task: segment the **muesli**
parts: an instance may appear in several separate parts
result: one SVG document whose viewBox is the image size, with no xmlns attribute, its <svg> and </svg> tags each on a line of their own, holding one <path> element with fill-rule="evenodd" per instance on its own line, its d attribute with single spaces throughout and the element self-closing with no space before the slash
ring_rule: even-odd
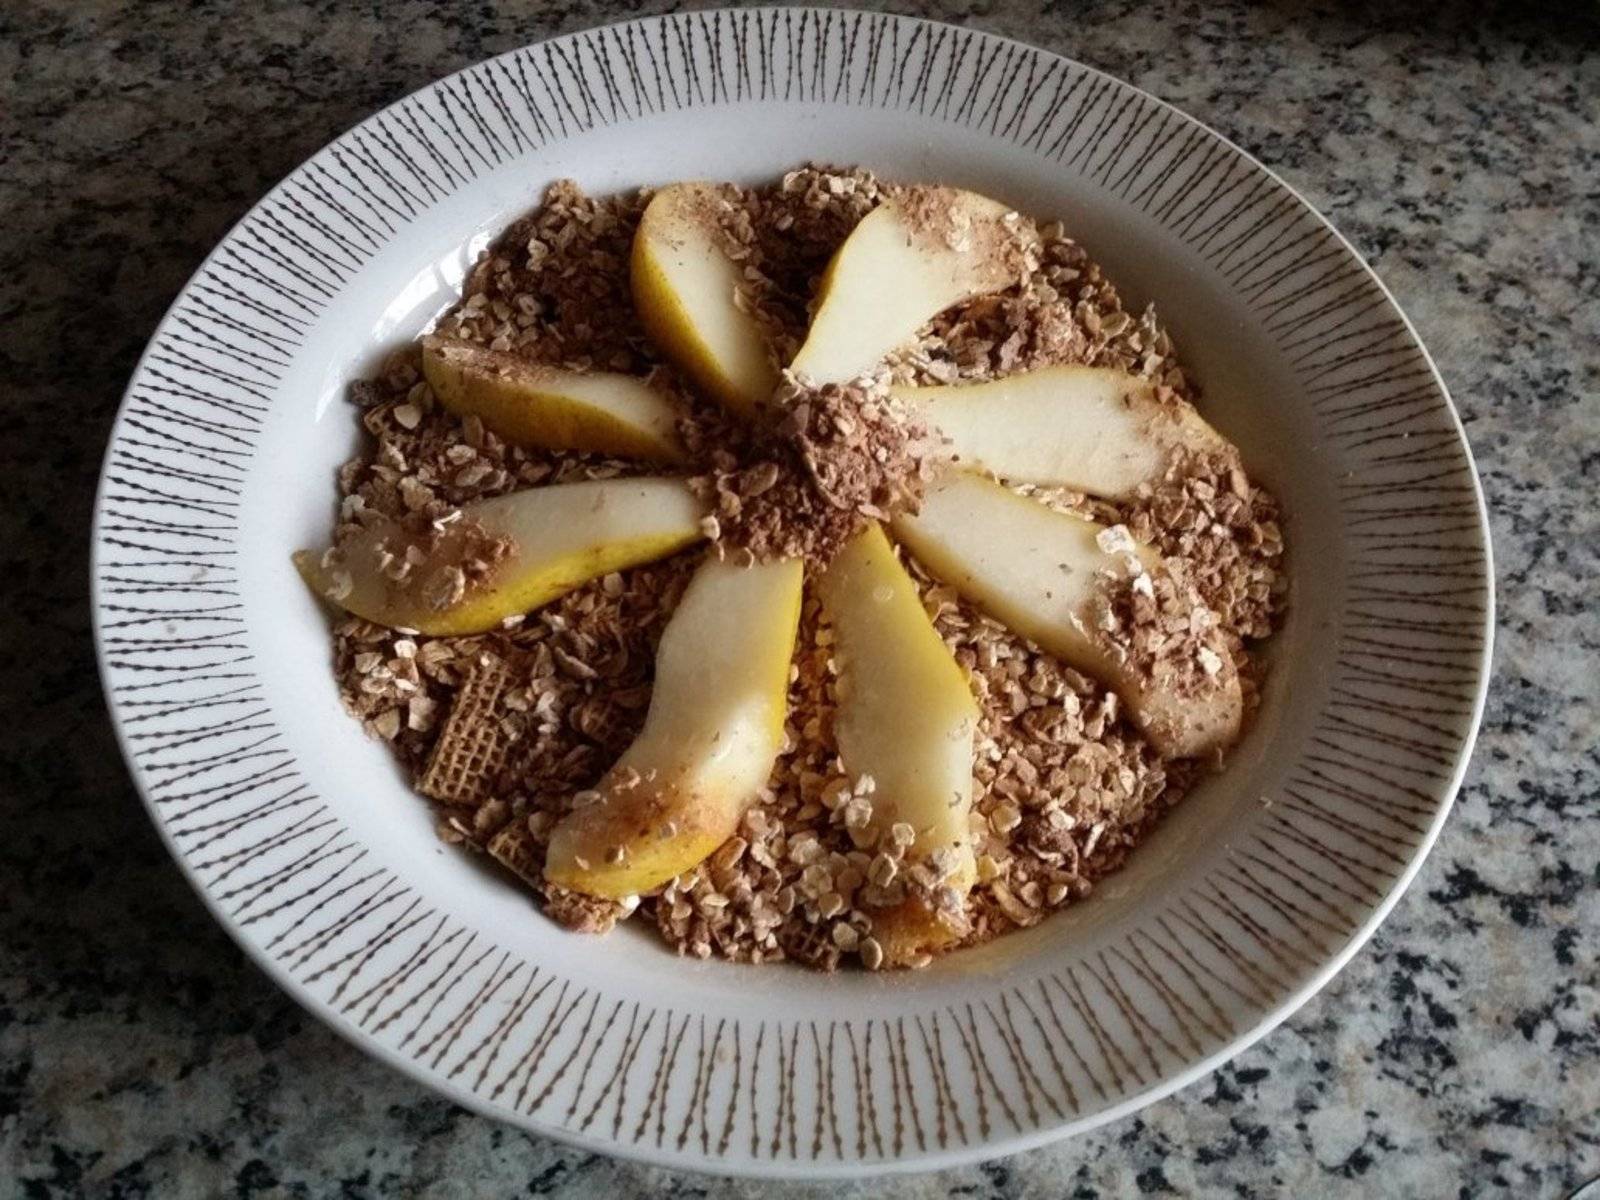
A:
<svg viewBox="0 0 1600 1200">
<path fill-rule="evenodd" d="M 1281 623 L 1285 590 L 1280 513 L 1229 443 L 1198 416 L 1197 396 L 1152 308 L 1135 314 L 1066 230 L 950 187 L 890 184 L 865 171 L 805 166 L 762 188 L 692 183 L 598 199 L 563 181 L 486 252 L 437 328 L 350 390 L 369 438 L 338 476 L 339 516 L 329 548 L 296 556 L 306 580 L 337 609 L 332 656 L 344 703 L 394 754 L 437 811 L 441 837 L 488 854 L 525 882 L 550 918 L 587 933 L 644 920 L 682 953 L 750 962 L 911 967 L 1037 921 L 1087 896 L 1204 771 L 1216 769 L 1258 703 L 1262 667 L 1253 649 Z"/>
</svg>

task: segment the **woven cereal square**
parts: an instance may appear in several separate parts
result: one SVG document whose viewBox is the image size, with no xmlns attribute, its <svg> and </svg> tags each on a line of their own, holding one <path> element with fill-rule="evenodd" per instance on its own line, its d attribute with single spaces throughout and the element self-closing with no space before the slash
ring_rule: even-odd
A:
<svg viewBox="0 0 1600 1200">
<path fill-rule="evenodd" d="M 476 807 L 490 798 L 497 777 L 506 760 L 512 741 L 499 717 L 501 701 L 514 682 L 514 672 L 499 657 L 485 656 L 466 678 L 455 699 L 447 719 L 416 786 L 424 795 L 446 804 Z"/>
</svg>

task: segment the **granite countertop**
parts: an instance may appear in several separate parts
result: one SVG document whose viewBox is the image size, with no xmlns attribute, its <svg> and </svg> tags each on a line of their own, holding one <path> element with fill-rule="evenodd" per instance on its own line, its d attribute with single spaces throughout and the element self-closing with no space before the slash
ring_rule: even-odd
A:
<svg viewBox="0 0 1600 1200">
<path fill-rule="evenodd" d="M 1600 29 L 1581 16 L 1485 16 L 1474 3 L 1423 6 L 1169 0 L 1143 4 L 929 0 L 918 11 L 1027 39 L 1143 85 L 1253 150 L 1333 219 L 1378 268 L 1434 353 L 1466 421 L 1491 505 L 1501 604 L 1495 679 L 1476 755 L 1454 814 L 1414 886 L 1357 959 L 1283 1027 L 1215 1074 L 1132 1117 L 1070 1142 L 980 1167 L 829 1190 L 857 1196 L 1340 1195 L 1559 1197 L 1600 1170 L 1600 629 L 1591 605 L 1600 556 Z M 495 52 L 633 12 L 622 0 L 487 4 L 66 0 L 9 0 L 0 14 L 0 504 L 7 668 L 0 676 L 8 722 L 0 826 L 0 1197 L 497 1195 L 783 1197 L 806 1189 L 677 1176 L 567 1149 L 476 1118 L 356 1052 L 268 983 L 209 918 L 162 850 L 124 773 L 102 710 L 90 643 L 85 564 L 94 479 L 121 388 L 156 321 L 206 250 L 271 184 L 354 121 L 423 83 Z"/>
</svg>

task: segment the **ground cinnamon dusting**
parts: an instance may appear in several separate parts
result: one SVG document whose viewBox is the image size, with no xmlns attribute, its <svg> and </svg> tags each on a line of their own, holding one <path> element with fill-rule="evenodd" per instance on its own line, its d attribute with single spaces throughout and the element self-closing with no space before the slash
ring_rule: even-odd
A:
<svg viewBox="0 0 1600 1200">
<path fill-rule="evenodd" d="M 960 252 L 976 251 L 983 261 L 993 263 L 998 274 L 1013 278 L 1022 273 L 1029 263 L 1035 240 L 1028 223 L 1016 213 L 974 217 L 959 203 L 956 190 L 940 186 L 912 185 L 894 189 L 893 193 L 911 236 L 928 243 Z"/>
<path fill-rule="evenodd" d="M 887 966 L 871 913 L 914 891 L 944 903 L 938 866 L 905 860 L 915 832 L 872 823 L 873 781 L 844 774 L 833 741 L 835 663 L 830 628 L 808 591 L 791 678 L 784 753 L 733 839 L 656 894 L 613 903 L 551 887 L 541 875 L 550 828 L 590 790 L 640 729 L 649 700 L 657 641 L 700 555 L 692 552 L 595 581 L 489 635 L 430 639 L 345 617 L 334 628 L 334 662 L 345 704 L 438 802 L 440 836 L 488 853 L 529 886 L 548 915 L 573 928 L 598 933 L 636 912 L 681 953 L 756 963 L 791 958 L 820 969 Z M 648 342 L 632 312 L 627 276 L 628 246 L 648 194 L 596 199 L 563 182 L 487 251 L 437 332 L 548 364 L 642 375 L 682 402 L 694 484 L 713 505 L 712 535 L 724 552 L 759 559 L 796 555 L 821 565 L 865 522 L 916 501 L 929 462 L 925 437 L 886 396 L 885 384 L 972 382 L 1068 362 L 1119 368 L 1144 377 L 1170 402 L 1198 399 L 1152 309 L 1129 314 L 1102 272 L 1057 224 L 1039 224 L 1036 257 L 1019 286 L 954 307 L 872 379 L 814 390 L 787 379 L 762 426 L 740 429 L 693 398 Z M 979 880 L 962 904 L 972 943 L 1027 925 L 1090 894 L 1204 769 L 1162 760 L 1125 717 L 1115 694 L 974 610 L 907 558 L 935 627 L 969 676 L 980 707 L 972 822 Z M 1165 554 L 1172 571 L 1146 593 L 1129 585 L 1109 598 L 1113 617 L 1147 636 L 1141 653 L 1183 656 L 1182 669 L 1205 674 L 1212 637 L 1232 656 L 1255 702 L 1253 644 L 1281 621 L 1283 540 L 1276 503 L 1234 462 L 1176 458 L 1163 479 L 1124 503 L 1029 488 L 1043 500 L 1117 526 Z M 526 451 L 438 408 L 411 347 L 351 391 L 371 440 L 339 474 L 341 537 L 390 521 L 423 531 L 472 500 L 548 483 L 642 473 L 640 466 L 590 456 Z M 764 325 L 780 366 L 802 341 L 818 276 L 849 229 L 894 190 L 865 172 L 803 168 L 764 188 L 718 187 L 713 218 L 745 276 L 737 300 Z M 958 239 L 971 231 L 938 228 L 930 200 L 927 229 Z"/>
<path fill-rule="evenodd" d="M 707 531 L 720 548 L 762 561 L 799 557 L 816 566 L 825 566 L 845 543 L 869 523 L 903 509 L 915 509 L 930 462 L 928 434 L 888 392 L 884 378 L 865 378 L 848 383 L 808 386 L 786 371 L 775 395 L 753 423 L 736 422 L 718 415 L 689 422 L 686 443 L 710 468 L 690 482 L 714 507 Z"/>
<path fill-rule="evenodd" d="M 774 187 L 740 188 L 728 184 L 718 189 L 725 203 L 714 213 L 724 247 L 741 267 L 744 279 L 735 301 L 760 322 L 767 334 L 775 366 L 781 367 L 792 359 L 806 335 L 816 284 L 838 246 L 859 221 L 893 191 L 864 170 L 820 170 L 808 168 L 788 172 Z"/>
<path fill-rule="evenodd" d="M 436 516 L 437 504 L 429 504 L 430 511 L 411 511 L 398 518 L 365 506 L 337 526 L 334 543 L 324 554 L 320 565 L 329 572 L 328 598 L 337 602 L 349 594 L 352 586 L 350 568 L 369 558 L 379 575 L 393 585 L 415 591 L 429 609 L 441 613 L 461 603 L 466 597 L 486 586 L 514 548 L 510 539 L 495 535 L 451 507 Z"/>
</svg>

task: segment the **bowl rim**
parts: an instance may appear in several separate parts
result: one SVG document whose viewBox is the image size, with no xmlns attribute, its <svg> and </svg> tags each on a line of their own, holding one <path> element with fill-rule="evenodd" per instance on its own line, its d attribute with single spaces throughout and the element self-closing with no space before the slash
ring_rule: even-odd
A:
<svg viewBox="0 0 1600 1200">
<path fill-rule="evenodd" d="M 88 566 L 95 651 L 108 716 L 129 776 L 166 849 L 210 915 L 261 971 L 305 1010 L 357 1049 L 472 1112 L 572 1147 L 661 1168 L 722 1177 L 803 1180 L 835 1180 L 925 1172 L 990 1160 L 1041 1147 L 1118 1120 L 1203 1078 L 1277 1028 L 1329 982 L 1360 951 L 1415 878 L 1449 816 L 1471 760 L 1490 685 L 1496 617 L 1495 571 L 1487 502 L 1468 436 L 1447 384 L 1412 321 L 1366 259 L 1326 217 L 1278 173 L 1214 128 L 1139 86 L 1064 55 L 990 30 L 901 13 L 799 5 L 765 5 L 624 17 L 528 42 L 428 81 L 342 130 L 276 182 L 226 230 L 177 292 L 133 368 L 110 433 L 96 488 Z M 855 1158 L 836 1161 L 673 1154 L 667 1147 L 573 1130 L 533 1113 L 508 1115 L 482 1096 L 364 1032 L 291 974 L 282 962 L 252 942 L 209 890 L 161 816 L 137 761 L 112 687 L 101 578 L 105 548 L 102 536 L 113 451 L 137 380 L 144 376 L 151 354 L 171 332 L 179 305 L 223 249 L 319 155 L 427 93 L 464 82 L 469 72 L 530 50 L 610 29 L 653 25 L 679 18 L 754 17 L 773 13 L 867 19 L 967 33 L 1014 51 L 1032 53 L 1131 93 L 1211 137 L 1298 202 L 1326 230 L 1398 317 L 1443 400 L 1472 481 L 1476 530 L 1484 557 L 1482 648 L 1476 664 L 1471 711 L 1447 781 L 1437 786 L 1437 807 L 1408 860 L 1345 943 L 1255 1023 L 1204 1056 L 1105 1107 L 1018 1132 L 876 1160 Z"/>
</svg>

